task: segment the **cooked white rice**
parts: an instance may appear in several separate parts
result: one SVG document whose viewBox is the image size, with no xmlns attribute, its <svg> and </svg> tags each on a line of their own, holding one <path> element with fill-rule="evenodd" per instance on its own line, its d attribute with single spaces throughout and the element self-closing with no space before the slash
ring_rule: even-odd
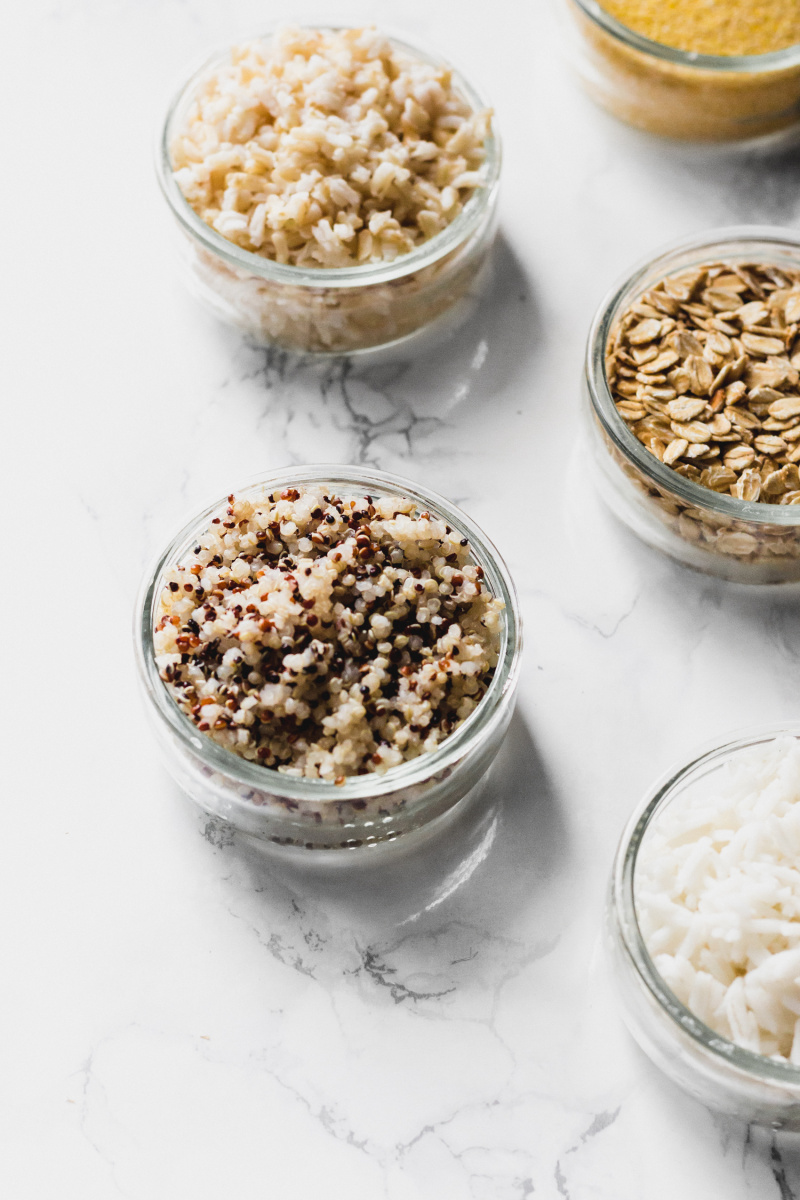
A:
<svg viewBox="0 0 800 1200">
<path fill-rule="evenodd" d="M 636 909 L 645 943 L 658 971 L 679 1000 L 710 1028 L 748 1050 L 800 1065 L 800 742 L 788 736 L 738 753 L 720 770 L 671 803 L 654 823 L 640 850 L 635 878 Z"/>
</svg>

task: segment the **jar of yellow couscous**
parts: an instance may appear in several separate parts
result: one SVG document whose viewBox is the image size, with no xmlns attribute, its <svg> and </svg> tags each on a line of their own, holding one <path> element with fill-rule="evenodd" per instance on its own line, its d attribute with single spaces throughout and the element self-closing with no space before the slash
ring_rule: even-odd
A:
<svg viewBox="0 0 800 1200">
<path fill-rule="evenodd" d="M 692 0 L 602 0 L 565 0 L 576 65 L 584 87 L 600 105 L 625 122 L 652 133 L 684 140 L 715 142 L 781 140 L 800 129 L 800 4 L 795 0 L 775 0 L 767 7 L 755 0 L 720 0 L 711 6 Z"/>
</svg>

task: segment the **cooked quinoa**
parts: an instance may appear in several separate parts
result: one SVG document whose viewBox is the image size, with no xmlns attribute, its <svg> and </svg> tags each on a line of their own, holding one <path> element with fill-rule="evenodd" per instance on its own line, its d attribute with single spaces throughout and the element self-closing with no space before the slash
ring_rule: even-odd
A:
<svg viewBox="0 0 800 1200">
<path fill-rule="evenodd" d="M 209 226 L 242 248 L 287 265 L 334 268 L 392 260 L 442 231 L 457 215 L 472 192 L 483 183 L 484 146 L 491 119 L 490 111 L 475 112 L 454 87 L 450 70 L 410 56 L 373 29 L 322 30 L 286 28 L 267 41 L 259 39 L 231 49 L 230 58 L 208 74 L 201 83 L 169 148 L 176 181 L 188 203 Z"/>
<path fill-rule="evenodd" d="M 181 562 L 166 569 L 153 639 L 159 674 L 179 706 L 204 734 L 242 757 L 289 774 L 340 782 L 350 775 L 383 771 L 434 749 L 472 713 L 484 695 L 495 670 L 500 643 L 503 603 L 488 592 L 482 567 L 472 561 L 468 540 L 431 512 L 417 510 L 414 501 L 397 496 L 343 498 L 321 485 L 270 490 L 238 498 L 232 495 Z"/>
</svg>

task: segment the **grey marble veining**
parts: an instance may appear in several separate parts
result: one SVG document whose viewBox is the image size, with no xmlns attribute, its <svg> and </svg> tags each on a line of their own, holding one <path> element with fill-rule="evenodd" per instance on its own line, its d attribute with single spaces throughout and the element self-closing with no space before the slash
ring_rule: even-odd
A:
<svg viewBox="0 0 800 1200">
<path fill-rule="evenodd" d="M 4 191 L 6 315 L 4 477 L 7 556 L 7 748 L 2 848 L 3 1192 L 15 1200 L 57 1196 L 82 1200 L 262 1200 L 445 1200 L 799 1200 L 800 1152 L 795 1138 L 740 1127 L 695 1105 L 656 1073 L 623 1032 L 601 952 L 601 914 L 611 857 L 627 816 L 653 778 L 703 740 L 754 721 L 780 720 L 797 713 L 800 628 L 798 601 L 732 587 L 683 571 L 638 544 L 599 509 L 587 481 L 580 435 L 580 373 L 588 324 L 604 292 L 636 260 L 670 238 L 726 222 L 799 222 L 799 159 L 662 145 L 612 123 L 578 94 L 559 53 L 552 3 L 437 4 L 344 0 L 335 8 L 296 4 L 296 18 L 384 21 L 445 50 L 494 97 L 505 146 L 502 216 L 493 281 L 465 326 L 436 351 L 415 347 L 385 359 L 314 363 L 253 349 L 198 308 L 177 282 L 168 219 L 151 175 L 152 136 L 175 78 L 192 57 L 273 17 L 253 0 L 57 0 L 16 6 L 0 57 L 14 112 L 4 130 L 13 179 Z M 438 840 L 355 867 L 256 853 L 190 807 L 163 773 L 135 694 L 129 633 L 131 604 L 145 565 L 192 511 L 262 470 L 316 460 L 370 464 L 431 485 L 464 506 L 500 547 L 518 584 L 527 638 L 519 707 L 507 741 L 481 796 Z"/>
</svg>

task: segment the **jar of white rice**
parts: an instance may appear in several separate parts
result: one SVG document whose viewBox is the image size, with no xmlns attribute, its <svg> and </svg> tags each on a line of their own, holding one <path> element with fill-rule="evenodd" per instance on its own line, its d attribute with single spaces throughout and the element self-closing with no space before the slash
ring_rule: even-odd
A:
<svg viewBox="0 0 800 1200">
<path fill-rule="evenodd" d="M 608 912 L 610 959 L 627 1026 L 644 1051 L 666 1075 L 707 1106 L 749 1122 L 800 1130 L 800 727 L 794 725 L 751 732 L 711 746 L 662 778 L 635 812 L 623 836 L 612 875 Z"/>
</svg>

